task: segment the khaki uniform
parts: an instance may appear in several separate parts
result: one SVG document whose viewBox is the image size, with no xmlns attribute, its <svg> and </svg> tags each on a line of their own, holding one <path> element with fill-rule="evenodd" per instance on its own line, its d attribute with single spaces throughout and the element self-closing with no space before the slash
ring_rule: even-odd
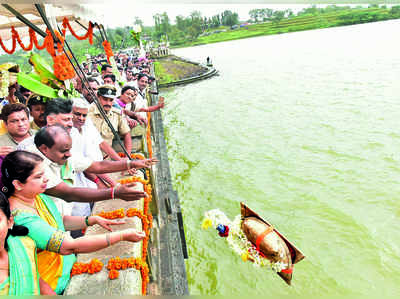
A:
<svg viewBox="0 0 400 299">
<path fill-rule="evenodd" d="M 30 124 L 30 128 L 34 131 L 36 131 L 40 130 L 40 126 L 39 128 L 38 125 L 32 120 Z"/>
<path fill-rule="evenodd" d="M 112 132 L 100 113 L 96 105 L 92 103 L 89 109 L 88 115 L 99 132 L 104 140 L 112 147 L 112 141 L 114 137 Z M 120 135 L 124 135 L 130 133 L 130 129 L 126 119 L 125 115 L 121 115 L 121 111 L 113 107 L 107 115 L 114 128 Z"/>
</svg>

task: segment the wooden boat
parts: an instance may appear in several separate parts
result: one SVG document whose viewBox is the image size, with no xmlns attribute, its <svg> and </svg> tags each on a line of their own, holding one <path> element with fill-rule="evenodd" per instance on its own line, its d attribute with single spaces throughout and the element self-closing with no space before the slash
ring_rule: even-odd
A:
<svg viewBox="0 0 400 299">
<path fill-rule="evenodd" d="M 249 241 L 253 243 L 260 255 L 268 259 L 273 263 L 279 262 L 285 264 L 287 267 L 276 273 L 290 286 L 292 279 L 294 265 L 306 257 L 284 236 L 269 223 L 249 208 L 243 203 L 241 203 L 241 211 L 242 223 L 241 227 Z"/>
</svg>

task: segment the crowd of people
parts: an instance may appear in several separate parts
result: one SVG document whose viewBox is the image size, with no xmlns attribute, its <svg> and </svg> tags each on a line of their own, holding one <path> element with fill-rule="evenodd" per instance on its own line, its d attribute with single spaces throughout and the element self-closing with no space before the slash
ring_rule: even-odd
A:
<svg viewBox="0 0 400 299">
<path fill-rule="evenodd" d="M 96 251 L 121 241 L 137 242 L 145 238 L 145 233 L 130 229 L 113 232 L 111 227 L 125 223 L 91 215 L 94 202 L 118 198 L 128 201 L 135 201 L 145 197 L 147 193 L 133 189 L 134 183 L 121 185 L 113 180 L 109 174 L 115 172 L 125 172 L 133 176 L 138 169 L 148 168 L 157 163 L 157 159 L 132 160 L 120 157 L 112 146 L 114 135 L 95 102 L 100 104 L 109 120 L 123 141 L 127 152 L 132 152 L 131 128 L 147 126 L 147 113 L 155 111 L 164 107 L 164 98 L 155 106 L 148 106 L 149 83 L 155 80 L 150 74 L 151 61 L 146 57 L 139 58 L 133 54 L 119 53 L 114 57 L 120 74 L 116 76 L 104 55 L 89 57 L 82 67 L 86 80 L 82 81 L 78 76 L 73 79 L 74 87 L 81 96 L 67 99 L 61 98 L 50 99 L 34 93 L 15 82 L 9 82 L 8 95 L 1 100 L 0 151 L 1 174 L 0 211 L 0 294 L 13 295 L 62 294 L 69 281 L 71 269 L 76 259 L 76 254 Z M 81 231 L 91 225 L 98 225 L 111 232 L 105 234 L 86 236 Z"/>
</svg>

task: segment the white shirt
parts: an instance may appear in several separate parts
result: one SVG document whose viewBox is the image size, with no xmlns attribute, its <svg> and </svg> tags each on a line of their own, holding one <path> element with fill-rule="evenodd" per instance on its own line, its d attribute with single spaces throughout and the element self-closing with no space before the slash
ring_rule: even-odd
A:
<svg viewBox="0 0 400 299">
<path fill-rule="evenodd" d="M 140 108 L 148 108 L 147 100 L 145 97 L 145 93 L 140 93 L 138 90 L 138 93 L 135 100 L 134 99 L 135 110 L 142 118 L 147 119 L 147 112 L 137 112 Z"/>
<path fill-rule="evenodd" d="M 104 160 L 99 146 L 103 140 L 91 120 L 87 118 L 81 132 L 80 132 L 75 128 L 72 129 L 70 134 L 72 139 L 72 144 L 71 155 L 79 156 L 81 155 L 94 161 L 99 161 Z M 66 204 L 70 205 L 71 214 L 69 215 L 76 216 L 89 216 L 91 213 L 90 204 L 86 202 L 74 202 Z M 93 182 L 86 178 L 86 177 L 82 171 L 76 172 L 76 177 L 73 185 L 74 187 L 89 188 L 97 189 L 97 185 Z"/>
<path fill-rule="evenodd" d="M 68 165 L 72 170 L 72 175 L 67 179 L 71 179 L 72 186 L 86 188 L 89 186 L 83 182 L 82 176 L 84 176 L 83 171 L 90 167 L 93 162 L 91 158 L 82 156 L 82 152 L 78 152 L 81 147 L 81 139 L 79 139 L 79 133 L 76 128 L 72 128 L 70 135 L 72 139 L 71 157 L 67 161 Z M 51 189 L 64 181 L 61 176 L 61 170 L 62 166 L 50 160 L 41 153 L 34 143 L 34 136 L 32 136 L 24 140 L 24 144 L 20 143 L 17 148 L 17 150 L 26 150 L 37 154 L 43 158 L 45 165 L 45 175 L 48 180 L 47 185 L 47 189 Z M 75 203 L 71 202 L 67 202 L 57 197 L 49 196 L 55 203 L 61 215 L 72 215 L 73 207 Z M 83 203 L 89 207 L 89 214 L 90 212 L 90 208 L 89 203 Z M 86 206 L 84 210 L 88 210 Z"/>
<path fill-rule="evenodd" d="M 82 138 L 83 142 L 83 148 L 82 152 L 84 156 L 91 158 L 94 161 L 102 161 L 103 157 L 102 153 L 100 149 L 100 144 L 104 141 L 96 127 L 94 125 L 91 119 L 88 117 L 85 122 L 85 123 L 82 127 L 82 131 L 80 134 L 78 130 L 78 132 Z"/>
</svg>

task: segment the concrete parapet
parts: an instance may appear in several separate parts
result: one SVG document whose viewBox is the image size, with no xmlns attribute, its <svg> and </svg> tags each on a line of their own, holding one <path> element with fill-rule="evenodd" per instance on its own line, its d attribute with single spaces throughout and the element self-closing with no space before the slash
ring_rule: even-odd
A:
<svg viewBox="0 0 400 299">
<path fill-rule="evenodd" d="M 112 280 L 108 279 L 108 271 L 106 267 L 109 259 L 119 256 L 120 258 L 141 257 L 142 253 L 142 242 L 134 243 L 123 241 L 104 249 L 91 253 L 77 255 L 77 262 L 89 263 L 93 258 L 97 258 L 104 264 L 103 269 L 98 273 L 92 274 L 82 274 L 73 276 L 65 292 L 65 295 L 142 295 L 142 279 L 140 271 L 133 269 L 120 270 L 118 279 Z M 123 208 L 125 211 L 130 208 L 135 208 L 143 211 L 143 200 L 131 202 L 124 201 L 120 199 L 116 199 L 97 202 L 94 206 L 92 214 L 95 215 L 103 211 L 108 212 Z M 137 217 L 124 217 L 125 224 L 113 226 L 113 230 L 117 231 L 133 227 L 140 231 L 142 230 L 142 225 L 141 220 Z M 108 233 L 105 229 L 97 225 L 89 227 L 86 231 L 85 235 L 94 235 Z M 143 185 L 137 182 L 134 187 L 136 190 L 143 191 Z M 113 174 L 113 179 L 122 178 L 121 174 Z M 136 176 L 143 178 L 143 175 L 139 170 Z"/>
</svg>

